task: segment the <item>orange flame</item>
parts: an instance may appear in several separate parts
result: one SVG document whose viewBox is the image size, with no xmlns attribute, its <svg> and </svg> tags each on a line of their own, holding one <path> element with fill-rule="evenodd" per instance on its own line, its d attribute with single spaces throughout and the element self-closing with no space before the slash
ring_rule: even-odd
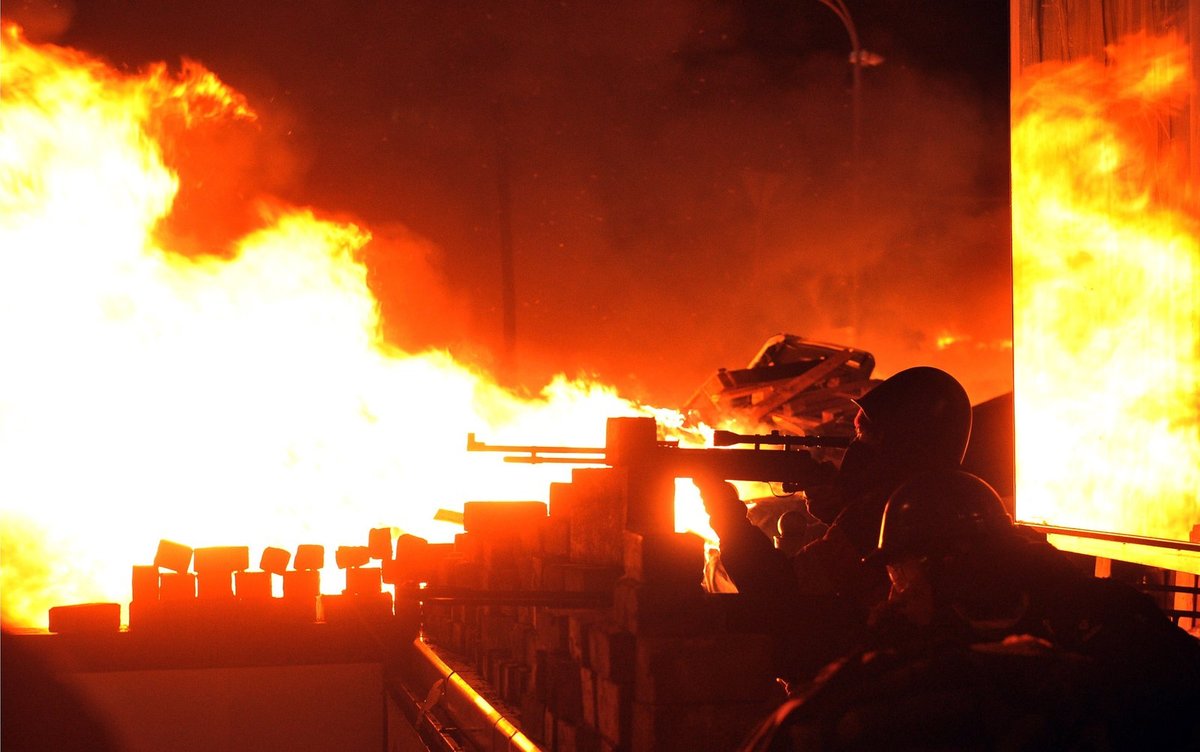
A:
<svg viewBox="0 0 1200 752">
<path fill-rule="evenodd" d="M 1177 38 L 1138 35 L 1107 51 L 1108 63 L 1090 60 L 1067 65 L 1045 64 L 1026 71 L 1014 95 L 1013 160 L 1015 391 L 1017 416 L 1017 512 L 1020 519 L 1070 527 L 1186 541 L 1200 518 L 1200 372 L 1197 345 L 1200 340 L 1200 250 L 1194 188 L 1188 180 L 1185 140 L 1172 139 L 1172 124 L 1192 86 L 1189 48 Z"/>
<path fill-rule="evenodd" d="M 263 209 L 261 227 L 238 240 L 231 258 L 181 255 L 161 246 L 153 231 L 170 213 L 179 185 L 155 136 L 164 118 L 185 125 L 254 120 L 248 102 L 200 65 L 188 62 L 176 76 L 160 65 L 128 77 L 77 51 L 27 43 L 17 26 L 4 27 L 0 132 L 0 349 L 6 358 L 0 381 L 0 489 L 3 556 L 0 573 L 4 620 L 17 625 L 44 625 L 50 606 L 89 601 L 129 601 L 131 565 L 150 563 L 160 537 L 194 546 L 250 545 L 252 560 L 264 546 L 364 545 L 369 528 L 388 526 L 436 540 L 448 540 L 458 528 L 432 519 L 438 508 L 459 508 L 466 499 L 546 499 L 550 481 L 570 479 L 564 466 L 514 467 L 464 450 L 467 431 L 494 442 L 602 446 L 607 417 L 651 415 L 679 427 L 680 414 L 633 404 L 603 385 L 559 377 L 534 398 L 519 397 L 442 352 L 403 353 L 380 341 L 379 311 L 358 255 L 371 236 L 363 227 L 331 221 L 302 208 Z M 707 531 L 695 492 L 676 498 L 681 527 Z"/>
</svg>

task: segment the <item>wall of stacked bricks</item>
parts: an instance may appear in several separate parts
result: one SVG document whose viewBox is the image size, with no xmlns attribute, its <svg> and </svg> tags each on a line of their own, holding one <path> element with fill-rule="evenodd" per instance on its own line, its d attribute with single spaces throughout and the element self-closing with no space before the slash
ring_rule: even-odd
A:
<svg viewBox="0 0 1200 752">
<path fill-rule="evenodd" d="M 258 629 L 362 616 L 394 619 L 393 594 L 383 589 L 383 565 L 393 563 L 389 528 L 370 530 L 370 546 L 339 546 L 335 556 L 338 567 L 343 570 L 344 586 L 338 594 L 329 583 L 322 584 L 320 570 L 326 565 L 325 547 L 318 544 L 299 544 L 295 553 L 271 546 L 263 550 L 256 569 L 251 568 L 249 546 L 221 546 L 194 548 L 167 539 L 159 542 L 153 564 L 133 566 L 129 624 L 131 630 Z M 87 605 L 51 608 L 50 631 L 85 631 L 103 626 L 88 622 Z M 117 631 L 118 622 L 108 631 Z"/>
<path fill-rule="evenodd" d="M 424 636 L 437 647 L 462 657 L 495 690 L 499 703 L 513 711 L 525 733 L 549 751 L 593 750 L 730 749 L 783 697 L 772 676 L 772 639 L 739 616 L 738 596 L 707 594 L 701 589 L 705 545 L 699 536 L 666 530 L 629 531 L 625 510 L 636 504 L 672 505 L 671 483 L 654 483 L 622 468 L 575 469 L 571 482 L 551 485 L 549 508 L 521 503 L 489 505 L 486 518 L 470 503 L 453 554 L 444 558 L 440 581 L 453 587 L 536 593 L 551 603 L 553 593 L 593 594 L 612 605 L 593 607 L 494 605 L 425 605 L 422 616 Z"/>
<path fill-rule="evenodd" d="M 673 532 L 673 479 L 650 472 L 614 467 L 574 470 L 570 482 L 551 484 L 549 502 L 467 502 L 463 530 L 453 543 L 435 544 L 404 534 L 393 543 L 388 528 L 369 531 L 367 545 L 339 546 L 334 559 L 346 578 L 341 593 L 319 579 L 326 558 L 323 546 L 302 543 L 294 551 L 267 547 L 253 570 L 247 546 L 197 548 L 162 540 L 152 565 L 134 567 L 129 629 L 269 628 L 273 625 L 367 617 L 409 620 L 437 650 L 471 667 L 487 684 L 477 688 L 547 751 L 596 750 L 729 749 L 783 696 L 771 672 L 773 642 L 757 621 L 746 617 L 740 596 L 702 592 L 704 544 L 700 536 Z M 71 631 L 119 620 L 120 614 L 98 605 L 51 609 L 51 631 Z M 447 602 L 420 601 L 423 585 L 455 592 L 530 597 L 482 602 L 467 597 Z"/>
</svg>

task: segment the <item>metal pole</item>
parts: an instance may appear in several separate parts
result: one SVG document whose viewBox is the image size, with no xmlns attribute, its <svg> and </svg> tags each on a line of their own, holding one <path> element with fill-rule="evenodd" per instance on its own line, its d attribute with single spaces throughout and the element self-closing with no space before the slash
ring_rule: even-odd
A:
<svg viewBox="0 0 1200 752">
<path fill-rule="evenodd" d="M 851 49 L 852 79 L 852 112 L 851 195 L 852 212 L 857 216 L 861 205 L 860 197 L 862 177 L 861 169 L 862 113 L 862 51 L 855 23 L 843 0 L 817 0 L 836 14 L 848 33 Z M 859 320 L 858 297 L 859 275 L 856 267 L 852 276 L 851 305 L 851 324 L 857 336 L 859 329 Z"/>
<path fill-rule="evenodd" d="M 843 0 L 817 0 L 835 13 L 847 31 L 851 47 L 852 79 L 852 149 L 855 169 L 857 173 L 861 148 L 862 72 L 862 52 L 855 23 Z"/>
</svg>

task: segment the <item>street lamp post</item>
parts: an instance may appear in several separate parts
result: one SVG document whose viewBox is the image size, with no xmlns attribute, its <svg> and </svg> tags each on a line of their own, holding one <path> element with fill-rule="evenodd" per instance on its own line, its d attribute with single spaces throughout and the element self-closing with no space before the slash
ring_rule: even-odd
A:
<svg viewBox="0 0 1200 752">
<path fill-rule="evenodd" d="M 843 0 L 817 0 L 836 14 L 848 33 L 851 49 L 852 79 L 852 107 L 851 192 L 852 211 L 857 214 L 860 208 L 861 174 L 862 69 L 863 55 L 855 23 Z M 851 326 L 856 336 L 860 332 L 858 292 L 859 294 L 859 271 L 855 263 L 851 276 L 850 305 L 851 309 L 850 316 Z"/>
<path fill-rule="evenodd" d="M 842 23 L 848 33 L 851 47 L 852 79 L 852 152 L 855 172 L 857 173 L 861 146 L 862 75 L 863 57 L 856 26 L 848 9 L 843 0 L 817 0 L 822 4 L 831 9 Z"/>
</svg>

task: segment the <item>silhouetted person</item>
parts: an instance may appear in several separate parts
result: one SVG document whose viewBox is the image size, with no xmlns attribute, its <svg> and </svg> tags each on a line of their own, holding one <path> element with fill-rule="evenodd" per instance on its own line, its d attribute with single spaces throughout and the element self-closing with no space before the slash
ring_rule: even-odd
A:
<svg viewBox="0 0 1200 752">
<path fill-rule="evenodd" d="M 1149 597 L 1123 582 L 1092 577 L 1034 532 L 1013 525 L 996 492 L 978 477 L 957 470 L 921 474 L 900 487 L 887 503 L 877 550 L 868 559 L 887 570 L 892 587 L 889 599 L 878 611 L 865 645 L 828 667 L 820 678 L 780 707 L 746 748 L 753 751 L 878 749 L 1091 750 L 1192 750 L 1200 748 L 1200 642 L 1172 623 Z"/>
<path fill-rule="evenodd" d="M 739 592 L 759 605 L 762 620 L 772 622 L 780 643 L 780 677 L 791 682 L 807 676 L 861 641 L 870 610 L 887 597 L 888 583 L 880 568 L 866 567 L 861 561 L 876 545 L 883 508 L 891 492 L 903 481 L 925 470 L 958 467 L 964 455 L 971 430 L 971 406 L 965 390 L 951 375 L 934 367 L 909 368 L 890 377 L 855 402 L 860 408 L 855 420 L 856 436 L 845 452 L 829 486 L 806 489 L 808 512 L 829 527 L 823 536 L 790 556 L 775 548 L 771 540 L 747 519 L 747 510 L 731 484 L 717 479 L 696 478 L 713 528 L 720 540 L 720 562 Z M 817 463 L 809 455 L 797 452 L 797 461 Z"/>
</svg>

